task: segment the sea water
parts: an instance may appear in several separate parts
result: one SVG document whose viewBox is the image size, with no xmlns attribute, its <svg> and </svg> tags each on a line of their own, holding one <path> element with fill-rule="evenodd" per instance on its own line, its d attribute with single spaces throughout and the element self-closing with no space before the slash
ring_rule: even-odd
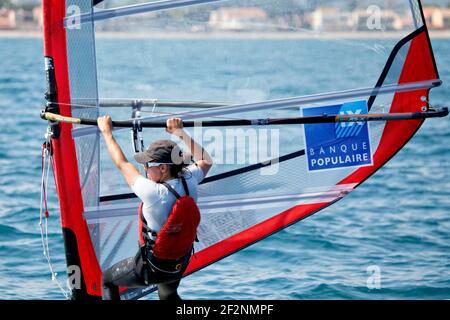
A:
<svg viewBox="0 0 450 320">
<path fill-rule="evenodd" d="M 262 241 L 192 275 L 183 281 L 179 291 L 182 297 L 190 299 L 450 299 L 450 117 L 442 119 L 428 120 L 415 136 L 389 163 L 342 201 Z M 52 279 L 43 252 L 39 224 L 41 165 L 41 150 L 46 124 L 38 117 L 45 89 L 41 39 L 0 39 L 0 106 L 2 113 L 0 120 L 0 299 L 60 299 L 64 298 Z M 65 282 L 65 257 L 58 213 L 58 204 L 52 184 L 49 195 L 49 236 L 51 256 L 61 282 Z M 443 86 L 432 91 L 431 99 L 434 104 L 450 105 L 450 40 L 433 40 L 433 44 Z M 340 57 L 340 62 L 358 65 L 357 56 L 352 56 L 353 61 L 343 61 Z M 114 63 L 112 54 L 109 59 L 98 63 Z M 165 70 L 154 70 L 154 75 L 161 76 Z M 271 41 L 265 40 L 266 49 L 270 51 Z M 345 83 L 347 74 L 343 74 L 338 80 Z M 311 92 L 321 92 L 317 83 Z M 288 57 L 283 61 L 293 61 L 296 57 Z M 295 87 L 292 77 L 287 83 Z M 245 65 L 235 66 L 236 72 Z M 111 86 L 111 92 L 118 89 Z M 200 45 L 198 41 L 191 46 Z"/>
</svg>

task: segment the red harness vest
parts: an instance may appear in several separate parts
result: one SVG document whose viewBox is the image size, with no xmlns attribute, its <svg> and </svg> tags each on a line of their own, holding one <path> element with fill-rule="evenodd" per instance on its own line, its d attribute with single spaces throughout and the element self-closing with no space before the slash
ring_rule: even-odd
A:
<svg viewBox="0 0 450 320">
<path fill-rule="evenodd" d="M 149 228 L 143 215 L 143 203 L 140 204 L 138 212 L 139 216 L 139 244 L 141 248 L 149 248 L 154 257 L 161 259 L 177 260 L 187 255 L 193 248 L 193 244 L 196 239 L 197 232 L 197 228 L 200 222 L 200 212 L 198 207 L 193 198 L 189 194 L 188 186 L 184 177 L 180 177 L 185 191 L 185 195 L 181 196 L 168 184 L 164 182 L 162 183 L 177 199 L 172 209 L 166 222 L 159 232 L 157 233 Z M 157 236 L 155 241 L 149 237 L 149 232 L 153 237 Z"/>
</svg>

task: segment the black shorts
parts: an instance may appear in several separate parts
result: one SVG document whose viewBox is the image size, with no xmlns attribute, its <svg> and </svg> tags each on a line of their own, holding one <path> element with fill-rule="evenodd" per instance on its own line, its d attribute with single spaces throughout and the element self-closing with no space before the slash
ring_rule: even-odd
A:
<svg viewBox="0 0 450 320">
<path fill-rule="evenodd" d="M 149 261 L 145 264 L 140 250 L 135 256 L 120 261 L 103 272 L 103 283 L 117 286 L 130 288 L 145 287 L 153 284 L 168 283 L 179 280 L 182 276 L 188 265 L 190 258 L 190 254 L 176 261 L 170 260 L 161 260 L 150 256 Z"/>
</svg>

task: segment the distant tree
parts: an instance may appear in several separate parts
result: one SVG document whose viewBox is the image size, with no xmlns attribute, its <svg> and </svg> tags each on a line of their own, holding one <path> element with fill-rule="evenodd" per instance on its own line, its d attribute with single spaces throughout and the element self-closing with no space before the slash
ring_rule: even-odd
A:
<svg viewBox="0 0 450 320">
<path fill-rule="evenodd" d="M 359 1 L 355 0 L 352 0 L 348 2 L 348 9 L 351 11 L 353 11 L 358 8 L 359 4 Z"/>
<path fill-rule="evenodd" d="M 10 0 L 0 0 L 0 8 L 9 8 L 13 7 L 13 6 Z"/>
<path fill-rule="evenodd" d="M 286 16 L 291 15 L 294 13 L 299 13 L 304 11 L 304 5 L 301 1 L 295 0 L 286 0 L 282 1 L 273 3 L 269 2 L 261 4 L 261 6 L 260 7 L 268 12 L 270 16 L 274 17 L 275 16 Z"/>
<path fill-rule="evenodd" d="M 297 0 L 296 2 L 302 7 L 304 11 L 309 12 L 309 11 L 313 11 L 321 4 L 319 0 Z"/>
</svg>

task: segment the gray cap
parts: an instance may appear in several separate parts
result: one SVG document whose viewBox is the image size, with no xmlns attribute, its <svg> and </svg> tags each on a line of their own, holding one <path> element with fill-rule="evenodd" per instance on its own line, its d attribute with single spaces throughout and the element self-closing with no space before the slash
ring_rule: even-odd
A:
<svg viewBox="0 0 450 320">
<path fill-rule="evenodd" d="M 138 163 L 145 164 L 149 162 L 177 164 L 181 163 L 183 160 L 183 152 L 176 143 L 170 140 L 158 140 L 153 143 L 148 147 L 146 151 L 135 154 L 134 157 Z"/>
</svg>

